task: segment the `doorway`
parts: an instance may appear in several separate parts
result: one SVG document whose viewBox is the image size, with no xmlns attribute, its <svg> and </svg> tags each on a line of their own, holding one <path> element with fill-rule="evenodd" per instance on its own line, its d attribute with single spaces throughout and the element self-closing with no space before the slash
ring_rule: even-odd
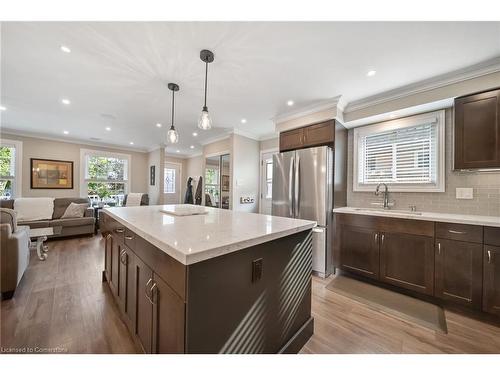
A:
<svg viewBox="0 0 500 375">
<path fill-rule="evenodd" d="M 270 215 L 272 206 L 272 187 L 273 165 L 273 156 L 279 152 L 276 150 L 270 150 L 272 151 L 261 152 L 261 171 L 260 176 L 261 185 L 260 189 L 261 193 L 260 198 L 260 213 Z"/>
<path fill-rule="evenodd" d="M 178 163 L 166 162 L 164 169 L 164 200 L 165 204 L 180 204 L 182 197 L 181 191 L 182 169 L 182 165 Z"/>
</svg>

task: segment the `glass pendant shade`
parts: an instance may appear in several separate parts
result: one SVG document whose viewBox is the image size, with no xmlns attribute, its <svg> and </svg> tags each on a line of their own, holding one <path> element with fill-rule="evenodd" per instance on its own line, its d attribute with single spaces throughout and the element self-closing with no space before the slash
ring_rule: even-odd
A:
<svg viewBox="0 0 500 375">
<path fill-rule="evenodd" d="M 173 144 L 177 143 L 179 140 L 179 136 L 174 126 L 173 127 L 172 125 L 167 134 L 168 141 Z"/>
<path fill-rule="evenodd" d="M 205 130 L 211 129 L 211 119 L 209 115 L 208 108 L 206 107 L 204 107 L 201 114 L 199 118 L 198 125 L 199 128 Z"/>
</svg>

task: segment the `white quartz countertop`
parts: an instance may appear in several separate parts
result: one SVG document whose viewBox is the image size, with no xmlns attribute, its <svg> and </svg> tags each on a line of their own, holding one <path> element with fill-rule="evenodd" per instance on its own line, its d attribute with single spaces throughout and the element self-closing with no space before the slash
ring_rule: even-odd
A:
<svg viewBox="0 0 500 375">
<path fill-rule="evenodd" d="M 113 207 L 103 209 L 106 213 L 129 229 L 183 264 L 188 265 L 263 243 L 292 234 L 313 228 L 316 222 L 253 213 L 249 213 L 206 207 L 207 213 L 189 216 L 177 216 L 161 212 L 162 209 L 171 210 L 180 205 L 154 205 L 152 206 L 124 207 Z"/>
<path fill-rule="evenodd" d="M 368 208 L 346 207 L 337 208 L 332 211 L 335 213 L 343 213 L 364 215 L 377 216 L 400 218 L 419 220 L 453 223 L 487 226 L 496 227 L 500 227 L 500 217 L 476 215 L 450 214 L 446 213 L 424 212 L 418 212 L 414 213 L 409 211 L 397 210 L 388 210 Z"/>
</svg>

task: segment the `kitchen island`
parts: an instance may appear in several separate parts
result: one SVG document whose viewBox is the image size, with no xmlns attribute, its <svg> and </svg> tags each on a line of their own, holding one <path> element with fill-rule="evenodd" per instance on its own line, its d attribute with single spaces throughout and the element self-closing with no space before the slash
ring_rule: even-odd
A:
<svg viewBox="0 0 500 375">
<path fill-rule="evenodd" d="M 105 240 L 105 267 L 102 280 L 107 282 L 118 305 L 123 319 L 139 349 L 147 353 L 297 353 L 313 333 L 313 320 L 311 316 L 311 274 L 312 260 L 311 231 L 315 222 L 204 207 L 205 214 L 181 216 L 162 212 L 162 210 L 185 211 L 186 205 L 166 205 L 162 206 L 119 207 L 105 208 L 100 215 L 100 227 Z"/>
</svg>

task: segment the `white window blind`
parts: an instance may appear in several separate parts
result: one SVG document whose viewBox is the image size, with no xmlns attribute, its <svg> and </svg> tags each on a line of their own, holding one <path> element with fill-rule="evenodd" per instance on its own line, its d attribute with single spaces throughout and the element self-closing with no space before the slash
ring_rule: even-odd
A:
<svg viewBox="0 0 500 375">
<path fill-rule="evenodd" d="M 436 184 L 437 178 L 437 164 L 438 154 L 437 145 L 438 131 L 437 120 L 422 124 L 365 135 L 359 138 L 358 173 L 358 184 L 367 184 L 389 183 L 394 184 Z"/>
</svg>

